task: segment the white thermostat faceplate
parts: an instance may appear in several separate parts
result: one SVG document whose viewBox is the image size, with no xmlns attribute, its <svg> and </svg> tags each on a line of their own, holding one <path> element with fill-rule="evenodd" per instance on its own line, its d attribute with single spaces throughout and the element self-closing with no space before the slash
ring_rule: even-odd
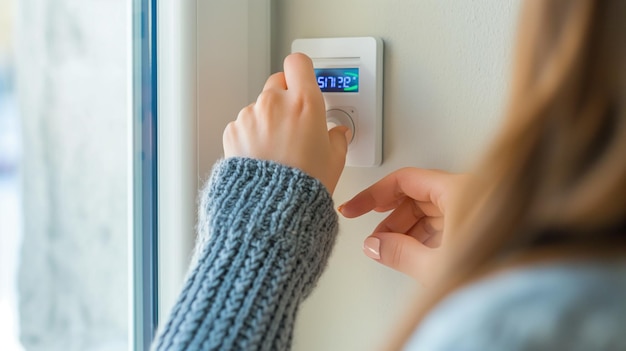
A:
<svg viewBox="0 0 626 351">
<path fill-rule="evenodd" d="M 292 52 L 300 52 L 306 54 L 312 59 L 318 83 L 325 99 L 327 114 L 327 121 L 329 125 L 344 125 L 352 129 L 353 137 L 349 145 L 346 166 L 367 167 L 372 167 L 380 165 L 382 161 L 382 129 L 383 47 L 382 39 L 371 37 L 355 37 L 353 38 L 332 38 L 296 39 L 292 44 Z"/>
</svg>

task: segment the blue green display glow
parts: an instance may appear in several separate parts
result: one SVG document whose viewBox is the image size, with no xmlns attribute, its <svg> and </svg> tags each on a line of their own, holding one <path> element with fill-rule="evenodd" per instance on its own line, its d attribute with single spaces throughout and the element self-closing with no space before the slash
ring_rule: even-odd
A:
<svg viewBox="0 0 626 351">
<path fill-rule="evenodd" d="M 322 92 L 342 92 L 355 93 L 359 91 L 359 68 L 322 68 L 320 69 L 315 69 L 315 72 L 318 84 Z"/>
</svg>

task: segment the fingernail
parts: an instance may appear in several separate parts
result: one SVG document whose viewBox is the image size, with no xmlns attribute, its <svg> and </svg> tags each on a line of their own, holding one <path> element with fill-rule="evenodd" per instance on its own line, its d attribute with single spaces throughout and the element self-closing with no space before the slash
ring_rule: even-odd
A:
<svg viewBox="0 0 626 351">
<path fill-rule="evenodd" d="M 341 213 L 341 214 L 345 216 L 343 212 L 345 205 L 346 204 L 341 204 L 337 209 L 337 211 Z"/>
<path fill-rule="evenodd" d="M 380 259 L 380 241 L 378 238 L 374 237 L 369 237 L 364 240 L 363 246 L 363 250 L 366 256 L 367 256 L 373 259 L 378 260 Z"/>
</svg>

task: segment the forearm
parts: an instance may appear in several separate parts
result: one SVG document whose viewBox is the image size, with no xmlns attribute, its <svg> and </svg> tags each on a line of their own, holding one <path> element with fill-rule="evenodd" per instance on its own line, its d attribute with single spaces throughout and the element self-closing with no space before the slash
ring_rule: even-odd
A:
<svg viewBox="0 0 626 351">
<path fill-rule="evenodd" d="M 219 163 L 203 193 L 199 216 L 199 242 L 194 263 L 178 301 L 155 345 L 157 350 L 266 349 L 276 350 L 288 348 L 299 303 L 309 294 L 327 262 L 337 231 L 337 220 L 329 194 L 321 183 L 300 171 L 270 162 L 245 159 L 229 159 Z"/>
</svg>

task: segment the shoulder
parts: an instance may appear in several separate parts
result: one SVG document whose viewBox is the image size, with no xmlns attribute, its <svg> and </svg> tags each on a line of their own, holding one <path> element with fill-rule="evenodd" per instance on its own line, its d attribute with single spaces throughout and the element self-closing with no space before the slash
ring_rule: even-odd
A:
<svg viewBox="0 0 626 351">
<path fill-rule="evenodd" d="M 626 349 L 623 328 L 626 323 L 626 267 L 626 260 L 616 262 L 587 262 L 540 265 L 500 273 L 472 284 L 450 295 L 435 308 L 416 331 L 407 345 L 408 349 L 423 350 L 555 350 L 559 349 L 576 350 L 605 350 Z"/>
</svg>

